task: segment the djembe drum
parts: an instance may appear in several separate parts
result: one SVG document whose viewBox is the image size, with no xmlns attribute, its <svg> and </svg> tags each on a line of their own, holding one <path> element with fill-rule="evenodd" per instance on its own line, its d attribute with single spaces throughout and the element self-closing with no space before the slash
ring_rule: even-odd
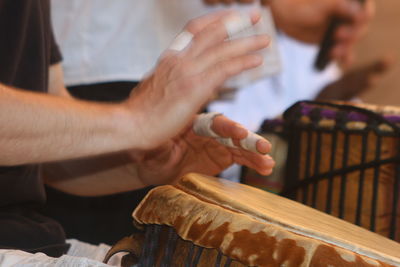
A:
<svg viewBox="0 0 400 267">
<path fill-rule="evenodd" d="M 325 212 L 343 219 L 400 242 L 400 205 L 399 201 L 400 187 L 400 142 L 400 108 L 390 107 L 381 107 L 370 105 L 347 105 L 335 103 L 299 102 L 286 111 L 283 120 L 263 123 L 264 132 L 279 128 L 279 134 L 287 140 L 288 146 L 284 184 L 283 195 Z"/>
<path fill-rule="evenodd" d="M 189 174 L 182 178 L 177 185 L 160 186 L 152 190 L 139 205 L 133 213 L 134 220 L 143 226 L 145 231 L 144 238 L 133 240 L 132 245 L 127 249 L 117 245 L 107 256 L 107 259 L 118 250 L 130 251 L 138 261 L 136 266 L 177 266 L 278 266 L 296 267 L 301 266 L 325 267 L 332 266 L 358 266 L 379 267 L 400 266 L 400 244 L 364 229 L 291 200 L 248 186 L 223 180 L 196 174 Z"/>
</svg>

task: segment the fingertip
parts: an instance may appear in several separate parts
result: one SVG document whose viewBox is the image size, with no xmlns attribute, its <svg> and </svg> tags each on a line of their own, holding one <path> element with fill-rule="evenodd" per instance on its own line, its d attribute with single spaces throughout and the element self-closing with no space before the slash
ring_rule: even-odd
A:
<svg viewBox="0 0 400 267">
<path fill-rule="evenodd" d="M 259 173 L 264 176 L 268 176 L 272 174 L 273 170 L 274 169 L 266 169 L 262 170 L 258 170 Z"/>
<path fill-rule="evenodd" d="M 251 10 L 249 16 L 250 14 L 251 21 L 253 25 L 254 25 L 260 21 L 261 19 L 261 14 L 260 10 L 256 9 L 252 9 L 254 10 Z"/>
<path fill-rule="evenodd" d="M 274 168 L 276 164 L 275 159 L 274 161 L 271 157 L 270 159 L 270 168 L 273 169 Z"/>
<path fill-rule="evenodd" d="M 265 140 L 258 140 L 256 145 L 257 149 L 258 152 L 262 154 L 266 154 L 269 153 L 272 147 L 272 146 L 268 141 L 264 139 Z"/>
</svg>

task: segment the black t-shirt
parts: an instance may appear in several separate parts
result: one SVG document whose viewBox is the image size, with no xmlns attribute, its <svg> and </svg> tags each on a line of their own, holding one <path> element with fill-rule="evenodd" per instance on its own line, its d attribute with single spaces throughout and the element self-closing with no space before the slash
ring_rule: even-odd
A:
<svg viewBox="0 0 400 267">
<path fill-rule="evenodd" d="M 48 70 L 50 65 L 62 60 L 51 29 L 49 0 L 0 0 L 0 83 L 26 90 L 46 92 L 48 84 Z M 39 175 L 39 166 L 30 165 L 28 166 L 0 167 L 0 248 L 16 248 L 31 251 L 42 251 L 47 252 L 47 248 L 62 246 L 65 242 L 65 236 L 61 226 L 56 222 L 37 213 L 34 209 L 45 201 L 44 187 Z M 54 256 L 60 253 L 49 252 Z"/>
</svg>

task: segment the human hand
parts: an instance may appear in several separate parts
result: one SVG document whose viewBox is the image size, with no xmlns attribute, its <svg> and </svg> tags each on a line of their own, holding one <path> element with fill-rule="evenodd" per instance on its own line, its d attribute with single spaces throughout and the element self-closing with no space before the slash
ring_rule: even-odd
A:
<svg viewBox="0 0 400 267">
<path fill-rule="evenodd" d="M 278 0 L 269 2 L 277 27 L 290 36 L 298 40 L 309 43 L 320 43 L 328 26 L 333 18 L 338 18 L 344 22 L 336 31 L 334 38 L 335 44 L 331 51 L 331 57 L 339 61 L 344 64 L 350 64 L 354 57 L 353 48 L 356 43 L 366 32 L 368 25 L 374 14 L 375 8 L 375 4 L 374 0 L 367 0 L 363 6 L 356 0 Z"/>
<path fill-rule="evenodd" d="M 387 57 L 383 57 L 369 64 L 356 69 L 351 71 L 347 73 L 339 80 L 323 88 L 316 98 L 316 100 L 321 101 L 329 101 L 336 100 L 349 101 L 372 88 L 382 77 L 390 68 L 393 63 L 393 58 L 388 56 Z"/>
<path fill-rule="evenodd" d="M 193 34 L 193 40 L 181 51 L 170 49 L 165 52 L 152 74 L 147 78 L 134 90 L 132 95 L 126 103 L 127 108 L 133 111 L 132 119 L 135 124 L 140 126 L 141 135 L 139 135 L 141 148 L 146 150 L 158 147 L 169 139 L 174 137 L 192 120 L 194 116 L 224 82 L 229 78 L 245 70 L 259 66 L 262 62 L 262 57 L 253 52 L 266 47 L 269 43 L 269 38 L 264 35 L 255 36 L 227 41 L 228 35 L 227 24 L 235 19 L 233 24 L 237 28 L 243 16 L 233 11 L 225 11 L 204 16 L 192 21 L 185 27 L 185 31 Z M 260 13 L 253 13 L 248 19 L 249 26 L 257 22 L 260 17 Z"/>
<path fill-rule="evenodd" d="M 251 152 L 240 147 L 240 141 L 248 136 L 248 131 L 238 124 L 230 120 L 223 116 L 218 116 L 213 119 L 212 130 L 217 134 L 226 138 L 232 138 L 234 144 L 239 148 L 232 148 L 222 145 L 213 138 L 198 136 L 193 130 L 192 124 L 184 129 L 179 135 L 157 148 L 149 151 L 132 152 L 131 155 L 137 164 L 138 176 L 144 185 L 151 185 L 173 183 L 183 175 L 190 172 L 196 172 L 208 175 L 216 175 L 234 163 L 237 163 L 254 169 L 265 176 L 270 174 L 275 163 L 269 155 L 265 155 L 270 151 L 271 147 L 270 143 L 264 139 L 257 140 L 256 146 L 258 153 Z"/>
</svg>

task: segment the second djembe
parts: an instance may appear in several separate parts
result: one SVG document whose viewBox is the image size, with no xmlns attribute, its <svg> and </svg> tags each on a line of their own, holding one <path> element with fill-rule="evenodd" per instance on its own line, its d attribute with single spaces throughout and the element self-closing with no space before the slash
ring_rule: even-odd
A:
<svg viewBox="0 0 400 267">
<path fill-rule="evenodd" d="M 282 194 L 310 206 L 351 222 L 398 241 L 400 240 L 400 205 L 399 201 L 400 185 L 400 108 L 365 105 L 348 105 L 327 103 L 305 102 L 299 102 L 284 113 L 284 129 L 288 145 L 287 171 L 285 175 L 285 186 Z"/>
</svg>

